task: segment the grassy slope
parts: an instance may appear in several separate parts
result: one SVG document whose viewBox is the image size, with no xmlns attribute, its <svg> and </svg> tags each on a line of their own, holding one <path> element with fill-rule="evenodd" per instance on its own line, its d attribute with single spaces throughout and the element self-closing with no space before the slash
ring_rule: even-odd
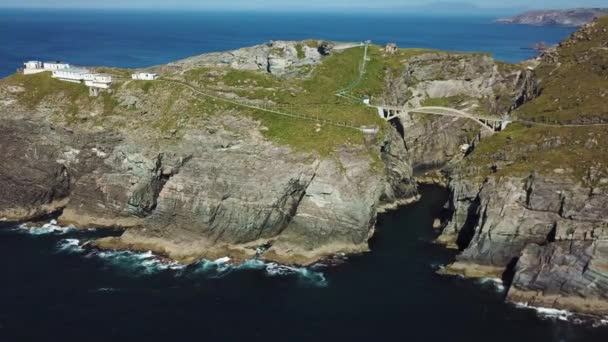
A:
<svg viewBox="0 0 608 342">
<path fill-rule="evenodd" d="M 588 177 L 591 168 L 598 170 L 602 177 L 608 177 L 608 127 L 552 127 L 537 125 L 513 124 L 506 131 L 483 140 L 475 151 L 466 161 L 466 165 L 478 170 L 478 176 L 484 177 L 495 172 L 496 176 L 513 175 L 523 176 L 535 172 L 550 176 L 566 176 L 578 181 L 597 186 L 596 181 Z M 518 109 L 516 113 L 518 118 L 525 120 L 563 124 L 593 122 L 608 122 L 608 103 L 601 94 L 608 92 L 608 51 L 596 48 L 608 41 L 608 33 L 604 32 L 608 25 L 608 17 L 599 20 L 597 32 L 582 40 L 568 41 L 557 49 L 561 66 L 551 62 L 544 62 L 536 69 L 541 79 L 542 95 Z M 492 171 L 492 166 L 499 166 L 497 171 Z"/>
<path fill-rule="evenodd" d="M 556 123 L 575 123 L 608 122 L 608 53 L 607 46 L 608 34 L 603 30 L 608 30 L 608 17 L 603 17 L 597 22 L 593 32 L 584 33 L 582 38 L 575 41 L 568 40 L 557 49 L 558 59 L 557 63 L 551 62 L 544 62 L 537 69 L 537 74 L 541 81 L 541 95 L 536 100 L 522 106 L 516 114 L 520 118 L 529 120 Z"/>
<path fill-rule="evenodd" d="M 316 152 L 325 155 L 330 154 L 342 145 L 367 145 L 374 160 L 378 159 L 377 144 L 366 144 L 364 135 L 356 130 L 326 125 L 320 128 L 316 122 L 287 118 L 264 112 L 247 109 L 223 102 L 195 96 L 188 90 L 175 85 L 162 82 L 139 81 L 115 82 L 113 95 L 105 94 L 98 98 L 88 98 L 87 88 L 82 85 L 57 81 L 46 73 L 35 75 L 15 75 L 0 81 L 5 84 L 22 86 L 27 90 L 19 96 L 19 100 L 29 108 L 34 108 L 47 99 L 53 99 L 52 103 L 57 104 L 57 116 L 70 124 L 91 122 L 95 125 L 136 128 L 144 126 L 159 130 L 159 136 L 165 136 L 189 127 L 195 127 L 211 115 L 227 111 L 251 116 L 260 120 L 267 129 L 263 133 L 271 140 L 292 146 L 295 150 Z M 184 76 L 186 80 L 211 93 L 231 93 L 247 99 L 272 101 L 281 106 L 286 106 L 285 111 L 320 117 L 334 121 L 345 122 L 354 126 L 375 126 L 383 130 L 389 126 L 373 110 L 356 101 L 335 97 L 336 92 L 354 83 L 358 78 L 359 67 L 363 56 L 363 47 L 358 47 L 335 53 L 325 59 L 322 64 L 312 70 L 305 68 L 299 71 L 303 77 L 291 78 L 280 78 L 260 72 L 241 71 L 228 68 L 202 68 L 190 71 Z M 404 62 L 411 57 L 429 51 L 416 49 L 401 49 L 394 55 L 384 55 L 379 46 L 370 46 L 366 73 L 351 91 L 354 96 L 379 95 L 384 91 L 386 73 L 398 73 L 402 71 Z M 144 100 L 150 109 L 144 117 L 140 111 L 117 106 L 118 96 L 131 93 Z M 128 78 L 130 71 L 116 68 L 99 68 L 98 71 Z M 91 119 L 79 114 L 89 112 L 94 109 L 104 114 Z M 384 138 L 382 133 L 377 139 Z M 312 41 L 302 43 L 309 45 Z"/>
</svg>

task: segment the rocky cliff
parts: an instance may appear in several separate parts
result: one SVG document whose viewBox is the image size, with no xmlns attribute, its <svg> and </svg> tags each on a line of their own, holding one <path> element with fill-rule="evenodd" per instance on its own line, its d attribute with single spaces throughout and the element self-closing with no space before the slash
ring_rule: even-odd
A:
<svg viewBox="0 0 608 342">
<path fill-rule="evenodd" d="M 608 20 L 603 19 L 584 27 L 548 55 L 544 56 L 535 72 L 540 81 L 538 96 L 517 109 L 513 115 L 523 123 L 515 123 L 504 132 L 483 140 L 472 154 L 453 170 L 450 181 L 452 217 L 437 242 L 462 250 L 456 262 L 445 269 L 444 273 L 457 273 L 472 277 L 503 277 L 510 286 L 507 297 L 509 301 L 599 315 L 608 315 L 608 260 L 606 252 L 606 240 L 608 236 L 608 156 L 605 151 L 607 130 L 605 126 L 584 123 L 602 122 L 608 110 L 603 101 L 588 97 L 607 86 L 605 77 L 606 63 L 602 50 L 605 46 Z M 575 101 L 584 97 L 589 100 L 584 103 Z"/>
<path fill-rule="evenodd" d="M 373 234 L 377 212 L 385 206 L 416 198 L 417 193 L 407 150 L 399 134 L 373 116 L 362 115 L 361 124 L 376 124 L 376 134 L 363 134 L 359 129 L 345 128 L 262 112 L 252 112 L 219 99 L 249 103 L 273 103 L 268 97 L 288 87 L 290 92 L 308 92 L 301 83 L 312 78 L 279 78 L 271 60 L 269 70 L 247 71 L 248 66 L 220 66 L 195 68 L 192 63 L 216 60 L 216 55 L 194 58 L 187 62 L 189 66 L 174 73 L 165 72 L 164 78 L 195 84 L 218 99 L 210 100 L 175 81 L 136 82 L 120 78 L 126 71 L 111 69 L 117 80 L 111 93 L 104 93 L 98 98 L 89 97 L 83 85 L 60 82 L 45 74 L 28 76 L 16 75 L 1 81 L 0 148 L 6 160 L 0 168 L 0 217 L 15 221 L 31 220 L 47 214 L 59 213 L 59 223 L 79 227 L 118 227 L 127 229 L 123 236 L 91 242 L 99 248 L 147 250 L 184 262 L 227 256 L 238 262 L 255 256 L 288 264 L 309 264 L 338 253 L 356 253 L 368 250 L 367 240 Z M 321 63 L 320 58 L 329 51 L 303 46 L 302 63 Z M 276 43 L 229 54 L 244 56 L 264 54 L 283 45 Z M 238 59 L 244 63 L 255 62 L 255 58 Z M 290 51 L 295 45 L 285 45 L 285 51 Z"/>
<path fill-rule="evenodd" d="M 510 112 L 522 103 L 533 97 L 537 90 L 536 80 L 532 72 L 523 67 L 501 63 L 484 54 L 453 54 L 441 52 L 430 52 L 413 57 L 406 62 L 400 73 L 388 73 L 386 90 L 382 97 L 382 104 L 407 105 L 410 109 L 422 106 L 440 106 L 459 109 L 468 113 L 509 117 Z M 442 168 L 452 161 L 460 160 L 462 156 L 461 146 L 465 144 L 474 145 L 487 133 L 475 121 L 453 117 L 442 117 L 415 113 L 398 119 L 398 125 L 403 127 L 404 137 L 409 150 L 414 169 L 420 171 Z"/>
</svg>

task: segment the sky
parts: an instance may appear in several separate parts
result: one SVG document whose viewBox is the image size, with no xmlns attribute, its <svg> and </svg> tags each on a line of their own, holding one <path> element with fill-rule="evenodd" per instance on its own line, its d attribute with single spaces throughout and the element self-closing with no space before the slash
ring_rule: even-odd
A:
<svg viewBox="0 0 608 342">
<path fill-rule="evenodd" d="M 405 9 L 439 4 L 451 7 L 472 9 L 473 6 L 484 9 L 501 8 L 533 9 L 540 8 L 602 7 L 608 7 L 608 0 L 473 0 L 442 0 L 438 1 L 428 0 L 283 0 L 103 0 L 99 1 L 83 0 L 0 0 L 0 7 L 55 8 L 140 8 L 153 9 L 157 8 L 196 9 L 248 10 L 252 9 L 267 10 L 303 10 L 326 9 L 359 10 L 371 9 L 378 10 L 386 10 Z"/>
</svg>

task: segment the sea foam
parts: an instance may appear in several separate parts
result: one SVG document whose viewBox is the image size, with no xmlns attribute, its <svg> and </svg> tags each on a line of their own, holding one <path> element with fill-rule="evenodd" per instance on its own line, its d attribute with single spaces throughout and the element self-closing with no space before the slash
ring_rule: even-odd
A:
<svg viewBox="0 0 608 342">
<path fill-rule="evenodd" d="M 539 318 L 554 319 L 564 321 L 570 321 L 574 316 L 574 314 L 566 310 L 562 310 L 550 308 L 538 307 L 531 306 L 526 303 L 515 303 L 516 307 L 534 310 Z"/>
<path fill-rule="evenodd" d="M 324 274 L 318 270 L 321 266 L 319 265 L 311 267 L 298 267 L 281 265 L 274 263 L 268 263 L 258 259 L 251 259 L 237 265 L 230 264 L 230 258 L 225 257 L 213 261 L 207 260 L 200 261 L 195 268 L 194 273 L 202 273 L 211 278 L 221 278 L 236 271 L 251 270 L 262 270 L 267 276 L 274 277 L 290 277 L 295 276 L 304 284 L 319 287 L 325 287 L 328 283 Z"/>
<path fill-rule="evenodd" d="M 495 278 L 482 278 L 477 281 L 483 286 L 490 286 L 498 292 L 500 293 L 504 293 L 506 289 L 502 280 L 503 279 Z"/>
<path fill-rule="evenodd" d="M 25 224 L 20 225 L 14 230 L 16 231 L 33 235 L 41 235 L 52 234 L 61 235 L 66 234 L 76 229 L 72 226 L 63 227 L 58 225 L 56 220 L 52 220 L 40 227 L 31 227 Z"/>
<path fill-rule="evenodd" d="M 248 260 L 240 264 L 232 264 L 230 257 L 225 257 L 214 260 L 203 260 L 191 267 L 161 258 L 149 251 L 145 252 L 121 251 L 94 251 L 87 254 L 85 258 L 97 258 L 118 269 L 134 275 L 150 275 L 169 270 L 175 271 L 175 276 L 198 274 L 210 278 L 222 278 L 235 271 L 254 270 L 260 270 L 270 277 L 296 277 L 301 283 L 318 287 L 325 287 L 328 283 L 324 273 L 319 270 L 324 265 L 317 265 L 310 267 L 297 267 L 265 262 L 256 258 Z M 67 238 L 59 241 L 57 245 L 58 251 L 64 253 L 84 253 L 85 251 L 80 240 L 72 238 Z"/>
</svg>

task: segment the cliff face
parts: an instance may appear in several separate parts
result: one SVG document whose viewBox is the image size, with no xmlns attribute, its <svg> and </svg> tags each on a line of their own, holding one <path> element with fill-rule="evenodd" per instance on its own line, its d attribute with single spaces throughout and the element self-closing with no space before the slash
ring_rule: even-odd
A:
<svg viewBox="0 0 608 342">
<path fill-rule="evenodd" d="M 388 104 L 407 105 L 411 108 L 423 106 L 441 106 L 459 109 L 471 113 L 500 116 L 508 116 L 513 109 L 534 96 L 537 91 L 536 79 L 531 71 L 518 66 L 501 64 L 488 56 L 480 54 L 454 54 L 439 52 L 433 52 L 413 57 L 405 63 L 402 71 L 396 74 L 387 73 L 387 88 L 381 102 Z M 406 117 L 399 118 L 399 123 L 403 128 L 405 141 L 409 151 L 414 169 L 421 171 L 443 167 L 450 162 L 459 160 L 462 156 L 460 148 L 463 144 L 475 145 L 481 136 L 488 134 L 476 122 L 462 118 L 444 117 L 414 113 Z"/>
<path fill-rule="evenodd" d="M 522 302 L 545 307 L 552 307 L 602 315 L 608 313 L 607 291 L 608 279 L 608 261 L 605 244 L 608 235 L 608 193 L 605 188 L 586 187 L 576 182 L 559 177 L 546 178 L 538 175 L 531 175 L 527 178 L 513 177 L 491 178 L 481 184 L 464 179 L 452 179 L 450 186 L 453 193 L 453 218 L 438 241 L 456 247 L 464 248 L 455 263 L 447 268 L 448 273 L 459 273 L 474 277 L 503 277 L 512 271 L 515 275 L 507 299 L 514 302 Z"/>
<path fill-rule="evenodd" d="M 0 169 L 3 193 L 0 209 L 3 217 L 10 220 L 27 220 L 62 209 L 59 222 L 80 227 L 129 227 L 124 236 L 97 242 L 102 247 L 152 250 L 172 258 L 188 262 L 204 257 L 231 256 L 238 260 L 254 256 L 259 245 L 273 245 L 264 255 L 269 259 L 289 263 L 306 264 L 338 252 L 350 253 L 367 250 L 367 241 L 373 230 L 381 196 L 387 202 L 414 197 L 416 191 L 402 143 L 390 136 L 383 143 L 388 171 L 373 168 L 369 159 L 361 156 L 360 147 L 343 148 L 332 158 L 321 158 L 272 144 L 260 136 L 258 122 L 223 115 L 201 131 L 188 131 L 178 144 L 158 148 L 124 135 L 110 136 L 109 131 L 92 134 L 18 120 L 3 123 L 1 127 L 2 147 L 8 162 Z"/>
<path fill-rule="evenodd" d="M 535 72 L 541 81 L 539 96 L 526 103 L 513 114 L 527 124 L 513 124 L 506 131 L 483 140 L 472 154 L 453 170 L 450 182 L 453 216 L 437 242 L 462 250 L 456 262 L 442 271 L 474 277 L 503 277 L 510 286 L 506 300 L 532 305 L 569 310 L 581 313 L 608 315 L 608 260 L 606 252 L 608 233 L 608 176 L 605 126 L 585 125 L 584 122 L 603 122 L 607 109 L 604 102 L 589 97 L 590 93 L 601 91 L 606 85 L 605 78 L 597 84 L 594 79 L 603 77 L 606 60 L 600 52 L 605 43 L 607 20 L 603 19 L 581 29 L 548 56 L 544 56 Z M 588 97 L 585 103 L 574 100 Z"/>
</svg>

